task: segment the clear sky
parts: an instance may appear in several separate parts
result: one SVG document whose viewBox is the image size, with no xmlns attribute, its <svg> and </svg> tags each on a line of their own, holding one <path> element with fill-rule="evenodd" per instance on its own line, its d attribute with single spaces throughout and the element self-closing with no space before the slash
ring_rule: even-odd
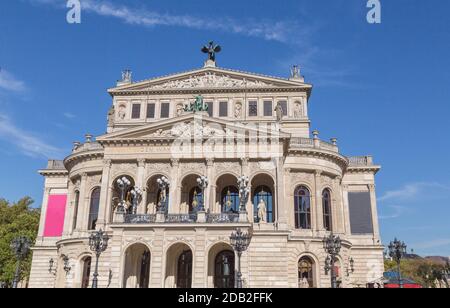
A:
<svg viewBox="0 0 450 308">
<path fill-rule="evenodd" d="M 136 80 L 202 67 L 204 56 L 199 50 L 203 44 L 212 39 L 223 45 L 223 51 L 218 57 L 219 66 L 272 75 L 288 77 L 290 64 L 299 64 L 308 82 L 315 84 L 310 102 L 310 115 L 314 127 L 320 130 L 322 139 L 338 136 L 341 149 L 347 155 L 374 155 L 375 161 L 384 167 L 377 177 L 377 193 L 382 236 L 385 243 L 398 236 L 419 254 L 450 256 L 450 137 L 450 55 L 450 2 L 446 0 L 423 1 L 415 0 L 382 1 L 382 23 L 375 25 L 366 22 L 366 0 L 286 0 L 280 1 L 258 0 L 193 0 L 115 1 L 83 0 L 82 24 L 67 24 L 65 0 L 14 0 L 0 2 L 0 197 L 13 201 L 29 194 L 41 206 L 43 180 L 36 171 L 45 166 L 47 158 L 61 159 L 70 152 L 72 141 L 83 140 L 84 133 L 99 135 L 105 133 L 107 112 L 112 101 L 105 89 L 114 85 L 123 68 L 132 68 Z"/>
</svg>

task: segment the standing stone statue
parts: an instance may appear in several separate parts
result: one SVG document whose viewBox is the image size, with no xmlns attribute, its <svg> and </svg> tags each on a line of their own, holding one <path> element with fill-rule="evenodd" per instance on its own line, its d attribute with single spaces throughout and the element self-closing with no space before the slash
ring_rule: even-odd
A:
<svg viewBox="0 0 450 308">
<path fill-rule="evenodd" d="M 294 105 L 294 118 L 298 119 L 302 117 L 302 108 L 301 103 L 297 102 Z"/>
<path fill-rule="evenodd" d="M 260 223 L 266 223 L 267 221 L 267 209 L 265 201 L 262 199 L 261 199 L 257 207 L 258 213 L 258 219 Z"/>
<path fill-rule="evenodd" d="M 276 114 L 277 118 L 277 121 L 280 122 L 282 121 L 283 117 L 283 108 L 281 104 L 282 103 L 278 103 L 275 109 Z"/>
<path fill-rule="evenodd" d="M 242 113 L 242 105 L 241 103 L 237 103 L 235 106 L 235 118 L 239 119 L 240 117 L 241 119 Z"/>
<path fill-rule="evenodd" d="M 115 109 L 114 105 L 109 109 L 107 118 L 108 122 L 108 127 L 110 127 L 114 126 L 115 116 Z"/>
</svg>

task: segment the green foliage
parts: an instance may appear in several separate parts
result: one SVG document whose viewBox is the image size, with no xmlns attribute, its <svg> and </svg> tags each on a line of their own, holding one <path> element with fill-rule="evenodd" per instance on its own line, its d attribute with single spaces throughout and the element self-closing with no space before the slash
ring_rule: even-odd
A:
<svg viewBox="0 0 450 308">
<path fill-rule="evenodd" d="M 442 271 L 446 268 L 446 266 L 429 260 L 423 259 L 402 260 L 400 266 L 403 278 L 408 278 L 423 286 L 425 288 L 435 288 L 435 281 L 443 279 L 442 275 Z M 385 267 L 386 271 L 397 271 L 397 262 L 387 260 L 385 263 Z"/>
<path fill-rule="evenodd" d="M 16 266 L 16 258 L 10 248 L 11 241 L 18 236 L 24 236 L 30 239 L 33 244 L 36 238 L 39 225 L 40 213 L 40 209 L 32 209 L 33 199 L 26 197 L 13 204 L 3 199 L 0 199 L 0 282 L 6 283 L 7 285 L 11 285 L 13 280 Z M 31 265 L 31 252 L 21 266 L 22 274 L 21 279 L 28 278 Z"/>
</svg>

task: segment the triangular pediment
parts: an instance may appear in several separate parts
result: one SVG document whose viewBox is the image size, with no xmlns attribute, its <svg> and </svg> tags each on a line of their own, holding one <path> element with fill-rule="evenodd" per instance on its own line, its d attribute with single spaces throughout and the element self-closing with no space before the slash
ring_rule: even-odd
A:
<svg viewBox="0 0 450 308">
<path fill-rule="evenodd" d="M 261 75 L 227 69 L 211 67 L 181 73 L 137 82 L 119 86 L 108 90 L 112 94 L 126 92 L 153 91 L 187 90 L 228 89 L 235 89 L 281 88 L 300 88 L 311 89 L 312 86 L 301 81 Z"/>
<path fill-rule="evenodd" d="M 231 136 L 243 138 L 278 138 L 283 139 L 290 138 L 290 134 L 280 131 L 278 124 L 252 124 L 231 122 L 209 117 L 202 114 L 189 114 L 180 117 L 157 122 L 110 133 L 96 138 L 100 143 L 105 142 L 147 140 L 173 140 L 181 138 L 202 139 L 220 138 L 225 139 Z"/>
</svg>

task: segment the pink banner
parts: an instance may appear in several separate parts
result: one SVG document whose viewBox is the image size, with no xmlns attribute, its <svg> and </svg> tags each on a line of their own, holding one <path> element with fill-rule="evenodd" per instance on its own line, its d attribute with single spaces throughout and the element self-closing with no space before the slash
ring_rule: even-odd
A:
<svg viewBox="0 0 450 308">
<path fill-rule="evenodd" d="M 46 216 L 44 232 L 44 237 L 61 237 L 63 232 L 65 215 L 66 206 L 67 200 L 67 195 L 50 195 L 48 199 L 47 209 Z"/>
</svg>

